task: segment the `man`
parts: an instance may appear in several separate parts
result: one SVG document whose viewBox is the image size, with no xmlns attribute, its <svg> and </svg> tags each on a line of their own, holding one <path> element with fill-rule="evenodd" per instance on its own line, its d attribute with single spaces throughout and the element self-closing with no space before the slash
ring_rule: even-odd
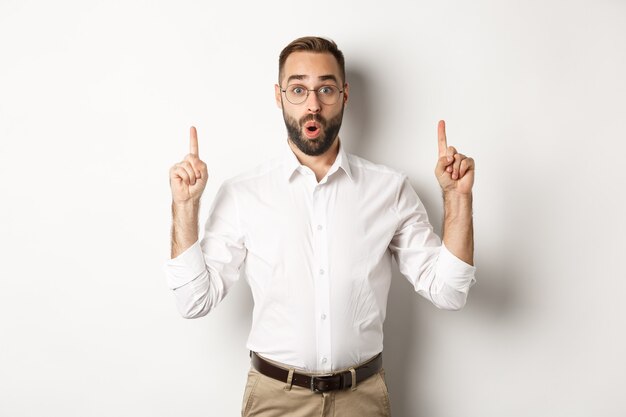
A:
<svg viewBox="0 0 626 417">
<path fill-rule="evenodd" d="M 224 298 L 244 267 L 254 300 L 253 322 L 247 343 L 252 359 L 242 405 L 242 416 L 389 416 L 390 408 L 382 361 L 383 325 L 391 276 L 391 256 L 395 258 L 401 271 L 414 286 L 416 291 L 441 309 L 457 310 L 464 306 L 470 286 L 475 282 L 473 262 L 472 191 L 475 162 L 447 146 L 444 121 L 439 121 L 439 158 L 434 171 L 444 194 L 444 221 L 443 244 L 433 231 L 424 208 L 405 175 L 390 168 L 373 163 L 346 152 L 338 135 L 350 90 L 345 78 L 344 58 L 333 41 L 308 36 L 291 42 L 279 57 L 279 82 L 275 87 L 276 104 L 282 111 L 288 134 L 284 154 L 224 182 L 215 197 L 205 227 L 205 236 L 199 243 L 197 226 L 199 202 L 208 178 L 207 165 L 199 159 L 196 129 L 191 127 L 190 154 L 170 169 L 170 183 L 173 196 L 172 259 L 165 264 L 169 287 L 174 291 L 179 311 L 186 319 L 204 316 Z"/>
</svg>

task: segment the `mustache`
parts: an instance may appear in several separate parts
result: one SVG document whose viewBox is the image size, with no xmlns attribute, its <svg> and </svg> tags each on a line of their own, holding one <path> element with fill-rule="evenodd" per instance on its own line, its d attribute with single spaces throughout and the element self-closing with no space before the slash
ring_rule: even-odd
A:
<svg viewBox="0 0 626 417">
<path fill-rule="evenodd" d="M 308 114 L 300 119 L 299 122 L 301 126 L 310 121 L 314 121 L 319 123 L 322 127 L 326 127 L 326 121 L 324 118 L 317 114 Z"/>
</svg>

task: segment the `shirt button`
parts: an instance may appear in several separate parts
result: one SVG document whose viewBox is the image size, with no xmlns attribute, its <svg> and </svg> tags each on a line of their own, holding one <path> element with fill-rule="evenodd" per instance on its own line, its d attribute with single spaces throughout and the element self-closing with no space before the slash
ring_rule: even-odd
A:
<svg viewBox="0 0 626 417">
<path fill-rule="evenodd" d="M 324 314 L 321 314 L 321 319 L 324 320 L 326 319 L 326 314 L 322 313 Z"/>
<path fill-rule="evenodd" d="M 327 358 L 325 357 L 324 358 L 323 357 L 321 361 L 324 365 L 327 361 Z"/>
<path fill-rule="evenodd" d="M 324 269 L 320 269 L 319 272 L 320 275 L 323 275 L 325 273 Z"/>
<path fill-rule="evenodd" d="M 317 228 L 317 230 L 322 230 L 323 228 L 323 226 L 322 225 L 318 225 Z"/>
</svg>

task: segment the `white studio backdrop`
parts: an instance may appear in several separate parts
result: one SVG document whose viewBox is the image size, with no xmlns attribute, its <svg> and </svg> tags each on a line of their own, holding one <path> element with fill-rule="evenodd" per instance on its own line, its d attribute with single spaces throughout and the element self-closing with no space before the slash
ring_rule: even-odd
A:
<svg viewBox="0 0 626 417">
<path fill-rule="evenodd" d="M 351 94 L 341 134 L 350 152 L 408 173 L 438 232 L 443 218 L 440 192 L 433 171 L 437 155 L 436 122 L 445 118 L 449 143 L 477 161 L 474 204 L 477 280 L 463 311 L 441 311 L 419 296 L 395 268 L 385 329 L 385 362 L 394 416 L 465 417 L 617 417 L 626 415 L 624 384 L 626 340 L 626 275 L 624 271 L 626 111 L 626 1 L 365 1 L 276 2 L 0 1 L 0 417 L 60 416 L 238 416 L 249 362 L 245 344 L 251 321 L 252 298 L 243 278 L 215 311 L 197 321 L 180 318 L 161 266 L 169 255 L 170 211 L 169 168 L 188 153 L 188 128 L 198 126 L 200 156 L 209 166 L 210 179 L 202 201 L 201 225 L 220 183 L 277 153 L 286 137 L 282 117 L 272 98 L 279 52 L 292 38 L 318 34 L 334 39 L 345 54 Z"/>
</svg>

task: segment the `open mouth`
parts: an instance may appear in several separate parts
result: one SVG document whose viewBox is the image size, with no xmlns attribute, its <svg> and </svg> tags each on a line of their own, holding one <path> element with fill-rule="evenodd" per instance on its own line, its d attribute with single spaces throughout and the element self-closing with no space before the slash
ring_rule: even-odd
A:
<svg viewBox="0 0 626 417">
<path fill-rule="evenodd" d="M 310 121 L 304 124 L 304 132 L 307 138 L 311 139 L 315 138 L 319 136 L 321 132 L 321 127 L 318 122 L 312 121 Z"/>
</svg>

